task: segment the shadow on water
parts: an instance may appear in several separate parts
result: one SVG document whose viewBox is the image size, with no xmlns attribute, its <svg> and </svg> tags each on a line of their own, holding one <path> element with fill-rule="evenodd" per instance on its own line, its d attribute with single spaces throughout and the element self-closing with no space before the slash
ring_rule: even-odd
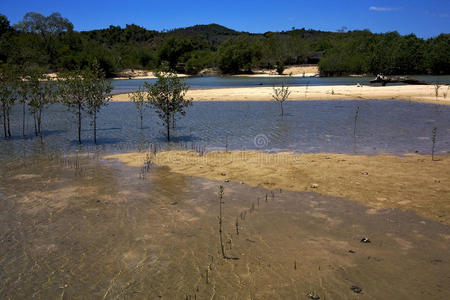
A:
<svg viewBox="0 0 450 300">
<path fill-rule="evenodd" d="M 202 139 L 194 136 L 182 136 L 174 135 L 176 136 L 171 136 L 171 143 L 191 142 L 197 142 L 202 141 Z M 155 141 L 161 143 L 167 142 L 167 137 L 162 136 L 156 138 Z"/>
<path fill-rule="evenodd" d="M 109 128 L 96 128 L 97 132 L 102 131 L 108 131 L 121 130 L 124 128 L 118 127 L 113 127 Z M 83 129 L 80 131 L 85 132 L 91 132 L 94 130 L 91 128 L 87 128 L 89 129 Z"/>
<path fill-rule="evenodd" d="M 95 144 L 94 141 L 91 139 L 82 139 L 82 143 L 81 146 L 88 146 L 99 145 L 97 146 L 106 145 L 115 145 L 120 143 L 124 141 L 123 139 L 109 138 L 97 138 L 97 142 Z M 80 145 L 78 140 L 73 140 L 70 142 L 72 146 L 75 146 Z"/>
<path fill-rule="evenodd" d="M 42 136 L 44 137 L 46 136 L 59 135 L 63 134 L 67 131 L 63 130 L 42 130 Z"/>
<path fill-rule="evenodd" d="M 26 140 L 39 139 L 44 139 L 48 136 L 65 134 L 64 133 L 67 131 L 63 130 L 42 130 L 40 136 L 36 136 L 35 134 L 31 134 L 29 133 L 25 135 L 26 136 L 16 134 L 11 136 L 6 139 L 3 136 L 2 138 L 3 140 L 8 141 L 21 140 L 28 139 Z"/>
</svg>

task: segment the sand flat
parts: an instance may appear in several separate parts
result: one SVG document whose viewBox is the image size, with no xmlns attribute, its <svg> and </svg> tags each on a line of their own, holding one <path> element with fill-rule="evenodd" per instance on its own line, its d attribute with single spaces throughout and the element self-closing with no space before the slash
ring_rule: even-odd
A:
<svg viewBox="0 0 450 300">
<path fill-rule="evenodd" d="M 432 161 L 431 156 L 414 154 L 402 156 L 386 155 L 377 155 L 315 154 L 298 154 L 286 153 L 270 154 L 252 151 L 210 152 L 202 156 L 195 152 L 185 151 L 168 151 L 150 155 L 151 160 L 158 165 L 168 166 L 172 172 L 222 181 L 226 179 L 269 189 L 280 189 L 294 191 L 309 191 L 331 196 L 343 197 L 369 205 L 377 210 L 381 209 L 396 208 L 415 211 L 418 215 L 450 225 L 450 184 L 450 156 L 440 156 L 438 160 Z M 117 159 L 130 166 L 142 166 L 147 153 L 124 153 L 104 157 Z"/>
<path fill-rule="evenodd" d="M 296 86 L 290 87 L 291 94 L 287 101 L 316 100 L 399 100 L 450 105 L 450 96 L 448 93 L 450 90 L 450 86 L 442 86 L 439 90 L 439 94 L 437 98 L 435 95 L 435 87 L 431 85 L 417 85 L 379 86 L 334 85 L 330 86 Z M 272 94 L 274 88 L 267 86 L 260 87 L 226 88 L 202 89 L 193 89 L 188 91 L 186 97 L 191 98 L 195 101 L 273 101 Z M 113 96 L 112 101 L 130 101 L 129 94 L 118 94 Z"/>
<path fill-rule="evenodd" d="M 144 178 L 137 176 L 140 169 L 83 155 L 78 169 L 62 165 L 57 158 L 42 157 L 29 164 L 13 161 L 0 174 L 6 206 L 1 202 L 4 213 L 0 219 L 0 259 L 2 263 L 0 287 L 0 297 L 7 299 L 54 299 L 56 294 L 59 298 L 108 299 L 292 299 L 306 299 L 312 294 L 324 299 L 412 299 L 449 299 L 448 280 L 450 245 L 448 226 L 421 218 L 408 211 L 390 210 L 369 214 L 367 206 L 354 201 L 312 193 L 269 190 L 232 181 L 228 183 L 174 173 L 167 167 L 153 166 Z M 225 260 L 220 253 L 217 191 L 220 184 L 224 185 L 223 229 Z M 354 284 L 362 289 L 362 295 L 357 295 L 350 289 Z M 20 174 L 40 174 L 40 176 L 23 178 Z M 362 237 L 369 237 L 372 243 L 360 243 Z"/>
</svg>

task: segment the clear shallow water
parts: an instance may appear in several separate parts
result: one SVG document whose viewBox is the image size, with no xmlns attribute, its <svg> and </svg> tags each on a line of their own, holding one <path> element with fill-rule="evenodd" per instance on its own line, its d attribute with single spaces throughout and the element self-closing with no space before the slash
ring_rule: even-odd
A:
<svg viewBox="0 0 450 300">
<path fill-rule="evenodd" d="M 197 102 L 187 110 L 187 115 L 178 121 L 172 145 L 177 146 L 189 144 L 205 146 L 207 150 L 226 149 L 241 149 L 269 151 L 291 151 L 302 153 L 330 152 L 367 154 L 388 153 L 400 154 L 416 152 L 430 154 L 432 145 L 432 129 L 437 126 L 436 153 L 448 153 L 450 149 L 450 107 L 418 103 L 395 101 L 315 101 L 287 102 L 285 106 L 286 115 L 281 118 L 278 104 L 271 102 Z M 150 143 L 166 146 L 165 142 L 164 129 L 155 113 L 148 108 L 144 118 L 144 129 L 140 129 L 135 106 L 131 103 L 112 103 L 101 111 L 98 121 L 98 148 L 110 152 L 134 151 L 148 147 Z M 17 106 L 12 111 L 12 132 L 14 136 L 11 140 L 0 139 L 0 158 L 19 156 L 43 147 L 68 152 L 78 149 L 76 119 L 64 106 L 52 105 L 47 108 L 43 116 L 43 139 L 33 137 L 32 119 L 28 115 L 26 131 L 29 135 L 25 139 L 21 135 L 21 108 Z M 93 147 L 90 120 L 84 117 L 82 135 L 83 147 Z M 354 137 L 355 113 L 359 105 L 359 113 Z"/>
<path fill-rule="evenodd" d="M 208 77 L 189 77 L 184 79 L 191 89 L 225 88 L 262 86 L 270 86 L 280 84 L 284 82 L 292 86 L 303 86 L 308 84 L 312 86 L 325 85 L 346 85 L 367 84 L 375 77 L 308 77 L 304 78 L 300 77 L 283 77 L 279 78 L 275 77 L 229 77 L 212 76 Z M 113 94 L 127 93 L 135 91 L 144 85 L 144 82 L 152 83 L 156 82 L 156 79 L 132 79 L 128 80 L 113 80 L 112 83 L 114 89 Z M 450 76 L 411 76 L 416 79 L 431 82 L 438 82 L 441 84 L 450 84 Z"/>
<path fill-rule="evenodd" d="M 153 166 L 145 178 L 138 177 L 138 168 L 127 167 L 114 161 L 81 157 L 78 168 L 74 167 L 75 155 L 49 158 L 37 155 L 31 159 L 8 162 L 0 170 L 0 190 L 4 195 L 0 200 L 0 299 L 303 299 L 307 299 L 306 294 L 312 291 L 323 299 L 356 299 L 351 285 L 361 286 L 363 299 L 449 299 L 448 273 L 450 262 L 449 226 L 420 218 L 408 211 L 385 210 L 374 213 L 368 207 L 353 201 L 310 193 L 304 193 L 256 188 L 235 182 L 223 183 L 172 173 L 165 167 Z M 223 229 L 226 255 L 234 259 L 223 260 L 219 251 L 217 187 L 224 184 Z M 371 243 L 365 244 L 359 241 L 365 236 L 370 237 Z"/>
<path fill-rule="evenodd" d="M 303 298 L 312 290 L 324 299 L 350 299 L 356 296 L 349 287 L 356 285 L 363 289 L 363 296 L 368 299 L 421 299 L 448 299 L 449 240 L 448 226 L 420 218 L 408 211 L 386 210 L 375 213 L 366 206 L 353 201 L 310 193 L 300 193 L 251 187 L 235 182 L 224 183 L 171 173 L 168 167 L 151 166 L 144 178 L 140 168 L 127 167 L 115 161 L 102 159 L 100 155 L 56 155 L 48 150 L 55 149 L 71 152 L 77 149 L 75 116 L 59 105 L 52 105 L 44 112 L 44 138 L 21 137 L 21 109 L 15 106 L 12 118 L 14 139 L 0 143 L 0 299 L 11 299 L 122 299 L 135 298 L 150 299 L 265 298 Z M 309 101 L 286 103 L 287 115 L 281 119 L 276 102 L 197 102 L 178 123 L 175 144 L 188 142 L 223 149 L 227 140 L 230 149 L 290 150 L 300 152 L 352 152 L 363 153 L 429 151 L 431 147 L 431 130 L 438 126 L 438 152 L 450 150 L 450 108 L 433 105 L 390 101 Z M 143 131 L 139 129 L 134 105 L 130 103 L 111 103 L 99 116 L 99 151 L 131 151 L 151 143 L 164 143 L 164 133 L 154 113 L 147 112 Z M 223 260 L 220 254 L 217 230 L 217 186 L 225 185 L 224 223 L 225 251 L 234 260 Z M 83 148 L 92 147 L 89 120 L 84 119 Z M 355 110 L 360 107 L 355 139 L 353 135 Z M 370 237 L 370 245 L 359 242 L 365 236 Z M 30 117 L 27 121 L 27 132 L 32 133 Z M 260 143 L 253 143 L 258 134 Z M 234 232 L 238 221 L 239 234 Z"/>
</svg>

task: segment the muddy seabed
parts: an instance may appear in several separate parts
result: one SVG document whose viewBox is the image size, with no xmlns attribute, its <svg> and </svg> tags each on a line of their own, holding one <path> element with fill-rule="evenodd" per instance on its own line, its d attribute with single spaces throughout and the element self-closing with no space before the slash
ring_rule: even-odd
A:
<svg viewBox="0 0 450 300">
<path fill-rule="evenodd" d="M 114 160 L 103 160 L 98 157 L 66 157 L 41 155 L 23 160 L 17 159 L 4 162 L 0 174 L 0 299 L 122 299 L 126 298 L 147 299 L 308 299 L 307 294 L 325 299 L 450 299 L 450 227 L 396 209 L 375 211 L 364 205 L 344 199 L 310 193 L 265 190 L 234 182 L 225 183 L 171 173 L 168 168 L 150 165 L 149 170 L 126 166 Z M 218 206 L 217 191 L 220 184 L 224 185 L 224 243 L 227 259 L 221 257 L 218 233 Z M 353 292 L 351 286 L 362 288 L 360 293 Z M 363 237 L 369 238 L 371 243 L 360 243 Z"/>
</svg>

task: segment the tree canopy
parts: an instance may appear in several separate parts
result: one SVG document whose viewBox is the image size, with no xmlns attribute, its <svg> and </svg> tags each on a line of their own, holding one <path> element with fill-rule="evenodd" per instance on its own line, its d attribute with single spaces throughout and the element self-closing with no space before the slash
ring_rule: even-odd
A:
<svg viewBox="0 0 450 300">
<path fill-rule="evenodd" d="M 395 32 L 375 34 L 367 30 L 329 32 L 306 29 L 294 29 L 287 31 L 256 34 L 235 31 L 217 24 L 201 25 L 161 32 L 146 29 L 134 24 L 129 24 L 124 27 L 112 26 L 104 29 L 78 32 L 73 30 L 72 23 L 58 13 L 53 13 L 47 16 L 34 12 L 28 12 L 23 19 L 12 27 L 6 16 L 0 15 L 0 64 L 6 63 L 17 66 L 38 65 L 48 71 L 59 71 L 83 69 L 88 68 L 93 60 L 97 61 L 107 77 L 113 76 L 121 70 L 129 68 L 157 69 L 166 63 L 178 72 L 196 74 L 204 68 L 216 68 L 226 74 L 249 72 L 255 68 L 279 68 L 294 64 L 319 63 L 320 73 L 325 76 L 335 76 L 349 74 L 450 74 L 450 34 L 444 33 L 436 37 L 425 40 L 412 34 L 403 36 Z"/>
</svg>

